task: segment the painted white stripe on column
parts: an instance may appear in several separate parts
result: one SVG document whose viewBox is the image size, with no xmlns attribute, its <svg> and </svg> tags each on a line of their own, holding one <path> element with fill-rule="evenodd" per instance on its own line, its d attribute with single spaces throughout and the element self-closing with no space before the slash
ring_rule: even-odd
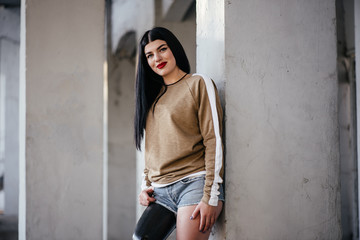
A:
<svg viewBox="0 0 360 240">
<path fill-rule="evenodd" d="M 222 166 L 222 160 L 223 156 L 222 151 L 222 142 L 220 134 L 219 122 L 218 117 L 216 103 L 216 98 L 215 89 L 211 79 L 208 77 L 204 75 L 200 74 L 193 74 L 202 77 L 205 83 L 206 88 L 208 95 L 209 100 L 212 114 L 212 118 L 214 126 L 214 131 L 216 140 L 215 153 L 215 158 L 214 179 L 213 184 L 211 190 L 210 196 L 209 205 L 217 206 L 218 202 L 219 188 L 219 183 L 223 182 L 222 178 L 220 177 L 220 173 Z"/>
</svg>

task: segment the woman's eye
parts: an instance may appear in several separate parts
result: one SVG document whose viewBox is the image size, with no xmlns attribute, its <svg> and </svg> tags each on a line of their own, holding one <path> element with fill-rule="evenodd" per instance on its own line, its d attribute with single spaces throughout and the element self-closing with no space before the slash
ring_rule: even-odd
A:
<svg viewBox="0 0 360 240">
<path fill-rule="evenodd" d="M 163 48 L 161 48 L 160 51 L 163 52 L 167 50 L 167 48 L 165 47 Z"/>
<path fill-rule="evenodd" d="M 148 59 L 152 57 L 154 55 L 150 54 L 146 56 Z"/>
</svg>

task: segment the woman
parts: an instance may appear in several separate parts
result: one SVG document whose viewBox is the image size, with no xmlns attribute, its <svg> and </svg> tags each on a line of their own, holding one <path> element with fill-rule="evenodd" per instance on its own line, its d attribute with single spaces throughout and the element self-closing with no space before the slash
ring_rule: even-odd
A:
<svg viewBox="0 0 360 240">
<path fill-rule="evenodd" d="M 140 204 L 147 207 L 137 225 L 133 239 L 166 239 L 176 225 L 177 232 L 177 239 L 208 239 L 211 229 L 222 209 L 224 198 L 222 183 L 223 168 L 221 135 L 222 129 L 222 111 L 216 88 L 212 81 L 207 77 L 190 73 L 190 66 L 183 48 L 177 38 L 168 30 L 164 28 L 157 27 L 146 32 L 141 39 L 139 46 L 139 54 L 136 81 L 136 94 L 135 135 L 136 147 L 140 150 L 141 141 L 146 130 L 145 147 L 145 160 L 144 179 L 139 197 Z"/>
</svg>

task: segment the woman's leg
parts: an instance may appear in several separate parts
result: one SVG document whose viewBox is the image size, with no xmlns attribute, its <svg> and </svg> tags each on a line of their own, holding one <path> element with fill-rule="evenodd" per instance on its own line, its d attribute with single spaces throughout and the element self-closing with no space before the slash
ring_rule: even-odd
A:
<svg viewBox="0 0 360 240">
<path fill-rule="evenodd" d="M 191 220 L 190 219 L 197 205 L 193 205 L 189 206 L 181 207 L 178 210 L 177 216 L 176 231 L 177 240 L 207 240 L 209 237 L 211 230 L 212 229 L 210 229 L 204 233 L 199 231 L 200 219 L 200 215 L 198 215 L 195 219 Z M 222 209 L 223 204 L 222 200 L 221 202 L 220 200 L 216 210 L 216 220 L 220 214 Z"/>
<path fill-rule="evenodd" d="M 168 235 L 172 232 L 175 227 L 176 223 L 176 218 L 174 213 L 161 205 L 153 203 L 146 208 L 138 222 L 133 237 L 134 240 L 159 240 L 166 239 Z"/>
</svg>

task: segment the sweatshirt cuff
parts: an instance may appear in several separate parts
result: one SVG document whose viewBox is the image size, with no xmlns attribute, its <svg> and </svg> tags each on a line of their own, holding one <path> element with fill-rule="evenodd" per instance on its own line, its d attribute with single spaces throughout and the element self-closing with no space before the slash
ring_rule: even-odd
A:
<svg viewBox="0 0 360 240">
<path fill-rule="evenodd" d="M 143 190 L 149 188 L 151 186 L 151 182 L 147 181 L 147 178 L 145 174 L 142 174 L 141 189 L 142 192 Z"/>
<path fill-rule="evenodd" d="M 218 206 L 218 198 L 217 196 L 212 198 L 208 197 L 210 196 L 204 195 L 201 200 L 203 202 L 211 206 Z"/>
</svg>

